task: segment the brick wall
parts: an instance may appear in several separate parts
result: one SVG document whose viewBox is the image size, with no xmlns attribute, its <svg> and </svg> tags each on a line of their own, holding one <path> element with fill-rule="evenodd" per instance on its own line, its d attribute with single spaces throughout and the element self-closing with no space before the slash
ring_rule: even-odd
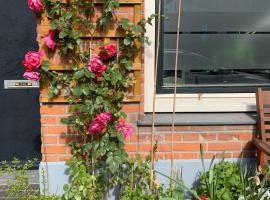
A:
<svg viewBox="0 0 270 200">
<path fill-rule="evenodd" d="M 251 140 L 256 127 L 252 126 L 238 125 L 240 126 L 220 126 L 177 126 L 173 144 L 173 159 L 199 159 L 199 143 L 203 145 L 205 152 L 205 157 L 210 158 L 214 155 L 220 156 L 225 149 L 225 158 L 237 158 L 242 156 L 247 157 L 254 157 L 255 153 Z M 42 147 L 43 161 L 53 162 L 64 161 L 70 158 L 70 148 L 66 144 L 69 137 L 73 137 L 74 134 L 71 128 L 61 124 L 60 119 L 68 115 L 68 108 L 67 104 L 61 103 L 41 103 L 41 120 L 42 126 L 41 130 L 42 138 Z M 125 103 L 122 110 L 127 113 L 128 121 L 136 126 L 136 133 L 126 142 L 126 149 L 129 153 L 131 157 L 138 153 L 144 156 L 150 153 L 151 127 L 137 127 L 136 123 L 138 119 L 143 119 L 144 107 L 144 72 L 142 66 L 141 75 L 141 88 L 140 103 Z M 158 159 L 171 159 L 171 127 L 156 127 L 156 139 L 158 139 L 158 151 L 156 155 Z M 132 19 L 133 15 L 133 9 L 129 6 L 119 8 L 118 16 Z M 38 41 L 41 42 L 41 33 L 44 34 L 49 27 L 40 27 L 40 21 L 37 29 L 38 33 Z"/>
<path fill-rule="evenodd" d="M 251 141 L 256 128 L 255 126 L 239 125 L 227 126 L 221 125 L 223 126 L 176 126 L 176 132 L 174 133 L 173 152 L 173 159 L 199 159 L 199 144 L 203 145 L 205 153 L 205 158 L 210 158 L 214 155 L 220 157 L 225 150 L 225 158 L 254 157 L 255 155 L 254 147 Z M 74 135 L 73 130 L 60 122 L 61 118 L 67 116 L 68 105 L 62 104 L 42 104 L 41 108 L 42 136 L 43 146 L 42 150 L 43 156 L 43 160 L 46 160 L 50 162 L 63 161 L 70 158 L 70 149 L 66 144 L 69 138 Z M 131 156 L 133 156 L 138 153 L 144 156 L 149 154 L 151 146 L 151 127 L 136 127 L 136 121 L 138 120 L 140 112 L 137 111 L 140 107 L 140 104 L 125 104 L 123 109 L 127 114 L 129 122 L 134 124 L 136 128 L 136 132 L 126 143 L 125 147 Z M 159 159 L 171 159 L 171 127 L 167 126 L 158 126 L 156 129 L 156 135 L 155 139 L 158 140 L 158 146 L 156 156 Z"/>
</svg>

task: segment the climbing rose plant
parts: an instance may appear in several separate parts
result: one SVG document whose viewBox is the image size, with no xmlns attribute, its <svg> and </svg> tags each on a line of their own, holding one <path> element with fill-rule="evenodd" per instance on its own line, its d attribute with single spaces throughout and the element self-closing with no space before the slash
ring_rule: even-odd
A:
<svg viewBox="0 0 270 200">
<path fill-rule="evenodd" d="M 24 77 L 30 80 L 40 80 L 42 86 L 46 80 L 50 91 L 48 96 L 52 99 L 60 95 L 64 96 L 69 104 L 70 116 L 61 121 L 73 127 L 75 133 L 69 138 L 72 149 L 72 159 L 66 162 L 70 168 L 71 182 L 64 187 L 65 193 L 62 199 L 102 199 L 108 195 L 108 191 L 116 186 L 120 189 L 119 198 L 131 199 L 133 195 L 150 199 L 156 199 L 159 193 L 153 193 L 153 188 L 149 193 L 150 162 L 149 158 L 143 161 L 138 158 L 129 158 L 124 148 L 124 143 L 134 132 L 134 127 L 126 122 L 126 115 L 121 110 L 124 97 L 130 85 L 130 73 L 132 69 L 133 58 L 141 47 L 135 41 L 142 43 L 150 43 L 145 35 L 145 24 L 151 24 L 154 15 L 135 24 L 130 23 L 128 19 L 122 19 L 118 20 L 114 12 L 119 6 L 118 0 L 104 0 L 102 16 L 94 22 L 94 0 L 88 0 L 28 0 L 29 8 L 39 15 L 46 16 L 50 23 L 50 28 L 42 41 L 51 53 L 59 53 L 60 57 L 71 59 L 70 70 L 66 71 L 56 71 L 50 70 L 50 62 L 42 59 L 42 53 L 29 51 L 26 55 L 23 64 L 26 70 Z M 91 35 L 90 39 L 94 40 L 93 36 L 97 31 L 104 31 L 113 24 L 122 33 L 124 38 L 115 43 L 103 44 L 95 56 L 90 52 L 82 50 L 82 36 Z"/>
</svg>

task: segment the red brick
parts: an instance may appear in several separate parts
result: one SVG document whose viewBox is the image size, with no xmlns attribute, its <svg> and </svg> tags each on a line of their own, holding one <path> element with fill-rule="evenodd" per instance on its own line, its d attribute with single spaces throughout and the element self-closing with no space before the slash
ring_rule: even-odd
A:
<svg viewBox="0 0 270 200">
<path fill-rule="evenodd" d="M 168 153 L 164 153 L 165 155 L 165 159 L 167 160 L 171 160 L 173 156 L 174 161 L 175 160 L 177 160 L 181 159 L 181 153 L 172 153 L 174 154 Z"/>
<path fill-rule="evenodd" d="M 157 131 L 161 131 L 172 132 L 172 127 L 170 126 L 157 126 L 156 129 Z M 175 126 L 175 131 L 179 132 L 184 131 L 182 132 L 190 131 L 190 127 L 188 126 Z"/>
<path fill-rule="evenodd" d="M 198 159 L 199 158 L 199 154 L 197 153 L 181 153 L 181 159 Z"/>
<path fill-rule="evenodd" d="M 191 126 L 191 130 L 193 131 L 200 132 L 206 132 L 207 130 L 207 132 L 211 131 L 209 132 L 214 131 L 222 131 L 224 130 L 224 126 Z"/>
<path fill-rule="evenodd" d="M 140 134 L 142 135 L 138 135 L 139 143 L 151 143 L 152 137 L 152 135 L 150 134 Z M 163 137 L 160 135 L 156 135 L 158 134 L 154 135 L 154 142 L 158 141 L 158 143 L 163 141 Z"/>
<path fill-rule="evenodd" d="M 122 112 L 133 113 L 131 112 L 135 113 L 133 112 L 138 112 L 139 108 L 139 104 L 133 104 L 128 103 L 124 104 L 122 108 Z"/>
<path fill-rule="evenodd" d="M 216 153 L 203 153 L 203 158 L 206 159 L 212 159 L 215 154 Z M 200 159 L 200 154 L 199 157 Z"/>
<path fill-rule="evenodd" d="M 63 136 L 58 136 L 58 142 L 56 143 L 61 144 L 68 144 L 71 140 L 73 138 L 69 137 Z"/>
<path fill-rule="evenodd" d="M 173 150 L 176 151 L 199 151 L 200 149 L 200 144 L 198 143 L 175 143 L 173 146 Z M 206 149 L 206 144 L 203 144 L 203 148 Z"/>
<path fill-rule="evenodd" d="M 164 160 L 165 158 L 165 154 L 160 152 L 158 152 L 155 154 L 155 158 L 160 160 Z"/>
<path fill-rule="evenodd" d="M 239 140 L 252 140 L 253 136 L 253 133 L 251 132 L 237 132 L 236 135 L 238 136 Z"/>
<path fill-rule="evenodd" d="M 43 155 L 42 157 L 42 161 L 53 162 L 58 162 L 59 160 L 58 156 L 50 156 L 46 155 L 48 156 Z"/>
<path fill-rule="evenodd" d="M 66 161 L 71 159 L 73 157 L 70 155 L 66 155 L 68 156 L 59 156 L 59 161 Z"/>
<path fill-rule="evenodd" d="M 182 141 L 183 134 L 175 134 L 174 132 L 173 137 L 174 142 L 177 142 Z M 170 142 L 171 142 L 171 134 L 165 134 L 165 141 Z"/>
<path fill-rule="evenodd" d="M 137 114 L 128 114 L 128 122 L 131 123 L 136 123 L 138 121 L 139 117 L 139 115 Z"/>
<path fill-rule="evenodd" d="M 66 147 L 64 146 L 48 146 L 44 147 L 43 145 L 42 149 L 42 153 L 53 154 L 65 154 L 66 152 Z"/>
<path fill-rule="evenodd" d="M 134 13 L 134 7 L 132 6 L 123 6 L 119 7 L 117 10 L 116 8 L 116 13 L 125 13 L 130 14 Z"/>
<path fill-rule="evenodd" d="M 128 152 L 136 152 L 137 150 L 137 145 L 135 144 L 125 144 L 125 150 Z"/>
<path fill-rule="evenodd" d="M 151 144 L 139 144 L 138 149 L 140 152 L 150 152 L 151 150 Z"/>
<path fill-rule="evenodd" d="M 41 123 L 44 124 L 57 124 L 57 116 L 42 116 L 41 119 Z"/>
<path fill-rule="evenodd" d="M 135 21 L 134 20 L 134 15 L 122 14 L 116 14 L 116 16 L 118 19 L 119 20 L 123 19 L 123 18 L 127 19 L 131 22 Z"/>
<path fill-rule="evenodd" d="M 237 139 L 237 135 L 234 133 L 217 133 L 217 136 L 218 140 L 232 140 Z"/>
<path fill-rule="evenodd" d="M 223 153 L 216 153 L 216 156 L 215 154 L 216 158 L 232 158 L 232 153 L 225 152 Z"/>
<path fill-rule="evenodd" d="M 167 144 L 158 144 L 157 147 L 157 151 L 160 152 L 166 152 L 171 151 L 171 145 Z"/>
<path fill-rule="evenodd" d="M 45 136 L 41 139 L 43 140 L 43 144 L 56 144 L 57 142 L 57 136 Z"/>
<path fill-rule="evenodd" d="M 198 141 L 199 139 L 199 135 L 194 133 L 195 134 L 183 134 L 183 141 Z"/>
<path fill-rule="evenodd" d="M 173 153 L 173 159 L 181 159 L 181 154 L 179 153 Z"/>
<path fill-rule="evenodd" d="M 200 134 L 203 139 L 207 141 L 210 141 L 218 139 L 217 138 L 217 134 L 215 133 L 203 133 L 201 134 Z"/>
<path fill-rule="evenodd" d="M 151 133 L 152 131 L 152 127 L 138 127 L 138 131 L 140 132 L 144 132 L 147 133 L 145 132 Z"/>
<path fill-rule="evenodd" d="M 42 105 L 40 109 L 41 114 L 51 114 L 49 115 L 56 114 L 66 114 L 66 106 L 54 106 Z"/>
<path fill-rule="evenodd" d="M 255 126 L 251 125 L 236 125 L 234 126 L 225 126 L 225 130 L 252 130 L 256 129 Z"/>
<path fill-rule="evenodd" d="M 209 143 L 208 146 L 208 151 L 231 151 L 229 150 L 238 151 L 236 150 L 240 151 L 241 149 L 241 143 L 239 142 L 225 142 L 221 143 Z"/>
<path fill-rule="evenodd" d="M 41 128 L 42 134 L 65 134 L 66 132 L 66 127 L 64 126 L 45 126 L 47 127 L 43 127 Z"/>
<path fill-rule="evenodd" d="M 129 139 L 130 144 L 131 143 L 135 143 L 138 142 L 139 135 L 137 134 L 133 134 Z"/>
</svg>

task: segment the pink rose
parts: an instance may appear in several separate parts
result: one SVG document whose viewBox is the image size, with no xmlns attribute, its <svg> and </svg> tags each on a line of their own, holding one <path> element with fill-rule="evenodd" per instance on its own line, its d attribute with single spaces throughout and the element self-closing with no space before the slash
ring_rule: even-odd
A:
<svg viewBox="0 0 270 200">
<path fill-rule="evenodd" d="M 101 77 L 103 73 L 107 68 L 108 67 L 101 62 L 103 61 L 101 61 L 99 56 L 95 56 L 89 61 L 88 66 L 89 71 L 93 72 L 94 73 L 95 73 L 97 78 Z"/>
<path fill-rule="evenodd" d="M 36 72 L 30 72 L 26 71 L 23 75 L 23 77 L 29 80 L 38 81 L 40 80 L 40 73 Z"/>
<path fill-rule="evenodd" d="M 121 119 L 120 119 L 118 124 L 116 126 L 115 124 L 115 129 L 119 132 L 123 134 L 125 139 L 127 139 L 131 136 L 134 131 L 134 129 L 132 125 L 126 123 L 125 120 Z"/>
<path fill-rule="evenodd" d="M 54 39 L 55 33 L 53 30 L 49 30 L 49 34 L 48 32 L 44 37 L 44 42 L 47 47 L 52 50 L 54 50 L 56 46 L 56 43 Z"/>
<path fill-rule="evenodd" d="M 32 70 L 37 69 L 41 66 L 42 58 L 42 53 L 40 51 L 36 52 L 29 51 L 25 56 L 25 60 L 22 61 L 22 62 L 25 67 L 26 71 L 34 71 Z"/>
<path fill-rule="evenodd" d="M 116 48 L 117 47 L 113 44 L 105 46 L 101 52 L 100 51 L 100 56 L 103 61 L 106 61 L 111 58 L 115 57 L 117 53 Z"/>
<path fill-rule="evenodd" d="M 112 116 L 112 113 L 108 112 L 103 112 L 105 113 L 102 113 L 96 116 L 95 121 L 102 123 L 106 123 L 111 120 Z"/>
<path fill-rule="evenodd" d="M 103 131 L 106 126 L 108 122 L 109 121 L 110 121 L 112 117 L 112 113 L 108 112 L 103 112 L 105 113 L 102 113 L 96 116 L 92 123 L 90 125 L 88 129 L 89 133 L 91 134 L 89 135 L 94 135 L 99 133 Z"/>
<path fill-rule="evenodd" d="M 42 4 L 41 0 L 28 0 L 28 5 L 30 9 L 35 11 L 36 13 L 40 12 L 43 8 L 43 4 Z"/>
<path fill-rule="evenodd" d="M 94 121 L 95 122 L 91 123 L 88 129 L 88 130 L 91 136 L 92 135 L 99 134 L 106 126 L 105 124 Z"/>
</svg>

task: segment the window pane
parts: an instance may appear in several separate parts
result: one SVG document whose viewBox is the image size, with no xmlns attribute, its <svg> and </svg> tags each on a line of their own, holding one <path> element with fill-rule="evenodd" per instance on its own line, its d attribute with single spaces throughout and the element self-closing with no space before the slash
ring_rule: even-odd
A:
<svg viewBox="0 0 270 200">
<path fill-rule="evenodd" d="M 270 31 L 270 0 L 182 0 L 181 30 L 182 31 L 252 31 Z M 170 19 L 166 21 L 164 28 L 165 32 L 169 32 L 176 31 L 176 27 L 178 8 L 178 4 L 179 0 L 164 0 L 164 14 Z"/>
<path fill-rule="evenodd" d="M 178 64 L 179 76 L 179 83 L 184 84 L 183 86 L 198 84 L 203 85 L 218 85 L 265 84 L 270 83 L 270 58 L 269 54 L 270 42 L 270 35 L 266 34 L 208 34 L 181 34 L 180 38 L 179 66 Z M 164 47 L 162 64 L 163 70 L 163 76 L 164 86 L 171 86 L 174 80 L 174 73 L 175 57 L 176 53 L 175 48 L 176 34 L 165 34 L 164 37 L 163 47 Z"/>
</svg>

